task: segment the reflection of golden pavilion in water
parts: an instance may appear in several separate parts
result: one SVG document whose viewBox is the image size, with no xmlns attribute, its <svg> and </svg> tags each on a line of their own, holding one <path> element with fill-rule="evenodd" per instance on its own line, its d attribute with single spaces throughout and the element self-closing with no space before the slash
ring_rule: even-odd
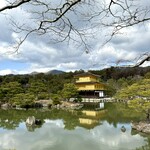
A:
<svg viewBox="0 0 150 150">
<path fill-rule="evenodd" d="M 105 115 L 106 111 L 106 110 L 95 111 L 93 110 L 84 110 L 82 111 L 83 115 L 83 116 L 79 118 L 79 121 L 81 126 L 86 128 L 91 129 L 98 125 L 99 123 L 100 118 L 101 118 Z"/>
</svg>

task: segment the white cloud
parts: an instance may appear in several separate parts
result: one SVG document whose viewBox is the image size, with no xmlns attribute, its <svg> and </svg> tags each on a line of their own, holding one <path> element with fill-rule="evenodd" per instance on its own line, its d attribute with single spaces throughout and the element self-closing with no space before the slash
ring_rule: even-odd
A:
<svg viewBox="0 0 150 150">
<path fill-rule="evenodd" d="M 68 62 L 70 63 L 65 63 L 59 64 L 59 68 L 64 68 L 73 69 L 78 67 L 77 64 L 78 63 L 72 62 Z"/>
<path fill-rule="evenodd" d="M 6 70 L 0 70 L 0 75 L 5 75 L 12 74 L 16 74 L 17 72 L 17 71 L 9 69 L 4 69 Z"/>
<path fill-rule="evenodd" d="M 21 70 L 7 69 L 2 69 L 4 70 L 0 70 L 0 75 L 4 75 L 15 74 L 25 74 L 33 72 L 33 69 L 32 71 L 30 70 Z M 41 72 L 45 72 L 47 71 L 43 71 Z"/>
<path fill-rule="evenodd" d="M 19 73 L 38 71 L 39 72 L 44 72 L 48 71 L 52 69 L 60 69 L 65 71 L 83 69 L 87 70 L 90 69 L 101 69 L 105 67 L 108 67 L 115 64 L 118 60 L 124 61 L 124 64 L 129 60 L 133 61 L 136 57 L 145 52 L 150 52 L 150 41 L 149 43 L 150 35 L 150 23 L 145 23 L 145 26 L 141 25 L 135 26 L 122 30 L 122 34 L 115 36 L 108 44 L 103 47 L 100 46 L 105 40 L 105 33 L 109 34 L 109 30 L 99 27 L 96 30 L 95 35 L 96 37 L 91 39 L 87 41 L 90 46 L 91 44 L 91 49 L 89 54 L 86 54 L 83 47 L 76 47 L 72 41 L 69 46 L 65 42 L 61 43 L 53 44 L 52 43 L 46 44 L 49 40 L 50 35 L 48 36 L 39 36 L 33 35 L 28 38 L 19 49 L 18 54 L 14 53 L 14 48 L 9 46 L 20 36 L 11 30 L 10 21 L 11 15 L 14 18 L 11 19 L 17 20 L 16 23 L 24 21 L 26 26 L 29 21 L 31 26 L 35 26 L 27 19 L 31 18 L 30 14 L 25 13 L 25 9 L 28 9 L 28 7 L 24 8 L 19 8 L 12 10 L 7 11 L 9 15 L 0 14 L 1 15 L 0 19 L 1 23 L 0 26 L 1 30 L 0 39 L 0 61 L 6 60 L 13 60 L 19 63 L 28 64 L 28 69 L 23 67 L 20 69 L 13 69 L 9 67 L 6 72 L 5 69 L 1 70 L 2 74 L 10 72 Z M 88 27 L 87 24 L 81 24 L 81 19 L 78 23 L 76 19 L 74 24 L 81 28 Z M 0 7 L 5 6 L 5 0 L 2 0 Z M 144 66 L 149 64 L 150 63 L 145 63 Z M 77 18 L 72 17 L 73 20 Z M 91 30 L 86 31 L 90 32 Z"/>
<path fill-rule="evenodd" d="M 1 0 L 0 5 L 0 7 L 4 7 L 6 4 L 6 0 Z"/>
</svg>

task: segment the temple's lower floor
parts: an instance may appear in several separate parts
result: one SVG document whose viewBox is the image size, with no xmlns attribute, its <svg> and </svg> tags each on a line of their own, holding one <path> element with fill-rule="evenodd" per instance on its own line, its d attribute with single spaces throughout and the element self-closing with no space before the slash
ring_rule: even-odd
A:
<svg viewBox="0 0 150 150">
<path fill-rule="evenodd" d="M 93 91 L 88 90 L 90 91 L 86 90 L 84 91 L 79 91 L 79 95 L 84 98 L 84 97 L 87 98 L 97 98 L 104 97 L 104 91 L 97 91 L 93 90 Z"/>
</svg>

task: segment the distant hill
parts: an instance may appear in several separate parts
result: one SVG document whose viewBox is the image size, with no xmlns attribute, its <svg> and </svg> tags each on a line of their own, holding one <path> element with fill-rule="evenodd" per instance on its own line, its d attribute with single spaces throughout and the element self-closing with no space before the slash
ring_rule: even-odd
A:
<svg viewBox="0 0 150 150">
<path fill-rule="evenodd" d="M 53 75 L 65 73 L 64 71 L 58 70 L 51 70 L 45 73 L 41 72 L 37 72 L 35 71 L 31 73 L 29 74 L 31 75 L 35 75 L 43 73 L 41 74 L 47 74 L 45 75 L 50 74 L 52 74 Z"/>
<path fill-rule="evenodd" d="M 58 70 L 51 70 L 45 73 L 46 74 L 53 74 L 53 75 L 65 73 L 64 71 Z"/>
<path fill-rule="evenodd" d="M 32 72 L 29 74 L 34 75 L 39 74 L 39 72 L 33 71 L 35 72 Z"/>
</svg>

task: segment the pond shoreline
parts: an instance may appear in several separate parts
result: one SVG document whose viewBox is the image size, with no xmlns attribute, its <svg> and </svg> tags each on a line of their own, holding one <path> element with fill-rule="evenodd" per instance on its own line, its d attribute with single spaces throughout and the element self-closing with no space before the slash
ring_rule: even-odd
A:
<svg viewBox="0 0 150 150">
<path fill-rule="evenodd" d="M 150 134 L 150 121 L 141 121 L 139 122 L 131 122 L 131 128 L 138 131 L 138 132 L 142 132 L 148 134 Z"/>
<path fill-rule="evenodd" d="M 33 105 L 26 105 L 22 107 L 19 105 L 12 106 L 10 103 L 5 103 L 0 105 L 1 108 L 4 109 L 9 109 L 14 108 L 18 109 L 23 108 L 28 108 L 26 109 L 31 108 L 45 108 L 43 107 L 49 108 L 53 108 L 68 109 L 80 109 L 82 108 L 84 104 L 75 102 L 61 101 L 60 104 L 55 104 L 57 105 L 51 104 L 53 103 L 49 100 L 38 100 L 40 101 L 36 101 Z"/>
<path fill-rule="evenodd" d="M 49 101 L 51 100 L 38 100 L 40 101 L 36 101 L 36 103 L 34 105 L 25 107 L 22 109 L 26 108 L 24 109 L 33 108 L 48 108 L 52 109 L 50 108 L 54 109 L 52 108 L 63 109 L 79 109 L 83 108 L 84 104 L 83 103 L 79 103 L 71 102 L 63 101 L 59 104 L 55 105 L 51 105 L 53 104 Z M 138 132 L 142 132 L 148 134 L 150 134 L 150 121 L 148 122 L 144 121 L 141 121 L 137 122 L 131 122 L 131 127 L 133 130 L 137 130 Z M 1 104 L 1 108 L 4 109 L 9 109 L 13 108 L 17 109 L 21 109 L 21 107 L 19 106 L 12 107 L 11 104 L 7 103 L 3 104 Z"/>
</svg>

